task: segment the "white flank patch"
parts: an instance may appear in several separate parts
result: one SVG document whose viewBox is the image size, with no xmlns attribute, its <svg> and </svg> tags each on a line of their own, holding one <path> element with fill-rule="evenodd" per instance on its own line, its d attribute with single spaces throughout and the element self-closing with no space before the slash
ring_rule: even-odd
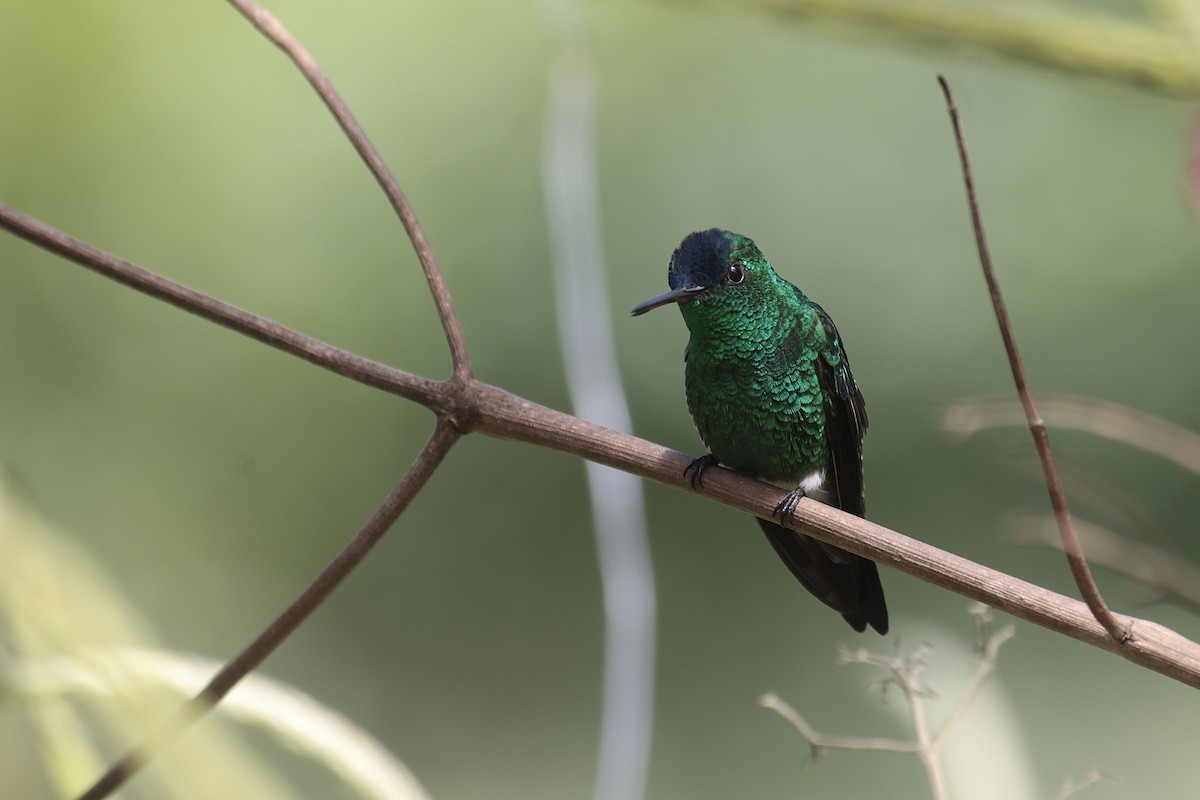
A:
<svg viewBox="0 0 1200 800">
<path fill-rule="evenodd" d="M 806 495 L 810 495 L 820 488 L 824 482 L 825 476 L 824 471 L 817 470 L 804 477 L 799 483 L 799 487 Z"/>
</svg>

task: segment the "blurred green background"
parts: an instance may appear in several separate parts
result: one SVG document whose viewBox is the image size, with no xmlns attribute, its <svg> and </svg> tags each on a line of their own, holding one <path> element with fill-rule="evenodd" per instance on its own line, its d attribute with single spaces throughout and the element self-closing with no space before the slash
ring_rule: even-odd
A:
<svg viewBox="0 0 1200 800">
<path fill-rule="evenodd" d="M 667 256 L 686 232 L 717 225 L 753 236 L 779 270 L 831 311 L 842 330 L 872 417 L 865 452 L 871 519 L 1059 592 L 1075 593 L 1062 557 L 1007 544 L 999 529 L 1006 512 L 1047 506 L 1027 431 L 1005 428 L 957 445 L 938 429 L 947 402 L 1012 387 L 979 271 L 937 72 L 952 79 L 964 117 L 994 253 L 1034 388 L 1106 398 L 1199 430 L 1197 227 L 1182 190 L 1194 104 L 1096 79 L 772 17 L 657 2 L 605 2 L 587 6 L 600 83 L 599 170 L 614 323 L 637 434 L 688 452 L 700 452 L 682 397 L 683 323 L 671 312 L 629 321 L 624 309 L 664 288 Z M 238 651 L 334 554 L 399 478 L 432 428 L 428 411 L 326 373 L 113 284 L 4 234 L 0 251 L 0 467 L 19 493 L 94 554 L 170 647 L 222 659 Z M 448 375 L 448 356 L 413 254 L 375 184 L 295 69 L 224 3 L 6 3 L 0 25 L 0 199 L 97 246 L 352 351 L 434 378 Z M 474 436 L 463 441 L 373 556 L 264 667 L 365 726 L 408 764 L 436 798 L 561 798 L 590 796 L 598 738 L 603 618 L 582 464 L 562 455 Z M 833 664 L 838 642 L 891 648 L 934 642 L 930 682 L 950 700 L 972 666 L 965 599 L 884 569 L 894 631 L 886 640 L 857 636 L 793 582 L 749 519 L 688 495 L 647 487 L 659 606 L 658 699 L 649 798 L 928 797 L 917 761 L 900 755 L 834 753 L 811 767 L 805 742 L 755 699 L 773 689 L 827 733 L 905 735 L 899 694 L 885 704 L 864 688 L 870 670 Z M 545 84 L 555 45 L 536 3 L 277 1 L 270 5 L 321 61 L 399 177 L 438 250 L 482 379 L 554 408 L 566 408 L 540 181 Z M 1088 790 L 1087 797 L 1192 797 L 1199 721 L 1194 691 L 1096 650 L 1022 623 L 979 707 L 949 739 L 948 768 L 957 797 L 1051 797 L 1060 779 L 1102 765 L 1124 781 Z M 1193 523 L 1197 477 L 1135 450 L 1079 434 L 1054 434 L 1058 456 L 1128 495 L 1183 557 L 1200 559 Z M 1130 611 L 1145 592 L 1124 578 L 1099 575 L 1112 604 Z M 1139 611 L 1194 638 L 1200 621 L 1170 606 Z M 341 797 L 314 769 L 297 769 L 298 796 Z M 23 729 L 10 711 L 0 736 L 17 742 Z M 1113 521 L 1081 501 L 1075 511 L 1102 524 Z M 251 739 L 285 765 L 289 754 Z"/>
</svg>

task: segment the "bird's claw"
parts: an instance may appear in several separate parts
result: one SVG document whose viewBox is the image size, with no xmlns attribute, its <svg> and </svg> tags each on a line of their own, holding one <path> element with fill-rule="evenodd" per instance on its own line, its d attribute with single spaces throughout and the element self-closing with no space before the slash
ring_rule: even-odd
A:
<svg viewBox="0 0 1200 800">
<path fill-rule="evenodd" d="M 718 463 L 718 459 L 712 454 L 708 454 L 692 461 L 684 470 L 683 474 L 685 478 L 690 477 L 691 487 L 698 488 L 702 487 L 702 476 L 705 471 Z"/>
<path fill-rule="evenodd" d="M 801 488 L 797 487 L 788 493 L 777 505 L 774 510 L 774 516 L 779 518 L 780 522 L 786 526 L 794 521 L 794 513 L 800 499 L 806 497 L 805 491 Z"/>
</svg>

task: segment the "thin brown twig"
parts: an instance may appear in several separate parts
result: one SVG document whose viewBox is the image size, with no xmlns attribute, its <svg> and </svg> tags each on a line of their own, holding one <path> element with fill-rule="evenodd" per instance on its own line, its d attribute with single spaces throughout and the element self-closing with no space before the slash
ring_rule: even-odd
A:
<svg viewBox="0 0 1200 800">
<path fill-rule="evenodd" d="M 80 799 L 91 800 L 103 799 L 213 707 L 248 673 L 262 663 L 325 599 L 342 582 L 386 532 L 426 482 L 462 433 L 458 417 L 441 409 L 433 436 L 400 482 L 367 523 L 305 590 L 197 695 L 112 766 Z M 384 191 L 406 231 L 422 267 L 452 356 L 452 378 L 441 388 L 405 373 L 390 374 L 415 395 L 419 389 L 428 394 L 438 387 L 448 391 L 472 380 L 472 370 L 464 333 L 435 254 L 408 199 L 361 126 L 316 61 L 276 17 L 250 0 L 229 0 L 258 30 L 287 54 L 323 100 Z M 127 285 L 154 286 L 153 295 L 198 312 L 263 341 L 287 343 L 285 349 L 315 362 L 315 354 L 332 355 L 345 374 L 374 378 L 378 365 L 342 354 L 278 325 L 141 270 L 133 265 L 98 253 L 107 264 L 109 277 L 126 278 Z M 62 251 L 77 253 L 88 246 L 75 240 L 61 241 Z"/>
<path fill-rule="evenodd" d="M 464 333 L 438 261 L 413 208 L 381 156 L 332 83 L 313 57 L 273 14 L 250 0 L 228 0 L 260 32 L 287 54 L 324 102 L 383 190 L 405 229 L 419 260 L 434 300 L 451 353 L 453 365 L 453 379 L 461 381 L 472 378 L 472 367 Z"/>
<path fill-rule="evenodd" d="M 1117 618 L 1107 606 L 1093 578 L 1072 523 L 1065 495 L 1055 465 L 1044 420 L 1039 414 L 1032 398 L 1012 326 L 994 269 L 987 244 L 960 119 L 947 80 L 939 74 L 938 79 L 944 94 L 954 130 L 979 257 L 1018 393 L 1043 469 L 1043 474 L 1063 542 L 1063 549 L 1076 583 L 1085 601 L 1095 617 L 1116 642 L 1124 643 L 1132 637 L 1132 620 Z"/>
<path fill-rule="evenodd" d="M 131 288 L 307 361 L 335 373 L 417 402 L 437 412 L 445 410 L 439 400 L 447 394 L 443 384 L 372 361 L 306 335 L 273 321 L 176 282 L 91 246 L 0 202 L 0 227 L 35 245 Z"/>
<path fill-rule="evenodd" d="M 307 618 L 363 559 L 387 531 L 426 483 L 461 434 L 453 427 L 439 420 L 432 436 L 405 475 L 356 535 L 282 613 L 271 623 L 236 657 L 225 665 L 198 694 L 179 708 L 154 731 L 117 761 L 87 790 L 79 796 L 79 800 L 99 800 L 107 796 L 175 740 L 192 724 L 210 711 L 244 677 L 259 665 Z"/>
</svg>

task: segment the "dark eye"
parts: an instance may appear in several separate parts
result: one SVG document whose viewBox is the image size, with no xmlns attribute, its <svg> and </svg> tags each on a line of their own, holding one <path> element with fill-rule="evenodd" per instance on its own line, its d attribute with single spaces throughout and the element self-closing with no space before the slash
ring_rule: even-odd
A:
<svg viewBox="0 0 1200 800">
<path fill-rule="evenodd" d="M 739 261 L 731 264 L 728 270 L 726 279 L 729 284 L 736 285 L 743 282 L 745 275 L 745 269 L 743 264 Z"/>
</svg>

